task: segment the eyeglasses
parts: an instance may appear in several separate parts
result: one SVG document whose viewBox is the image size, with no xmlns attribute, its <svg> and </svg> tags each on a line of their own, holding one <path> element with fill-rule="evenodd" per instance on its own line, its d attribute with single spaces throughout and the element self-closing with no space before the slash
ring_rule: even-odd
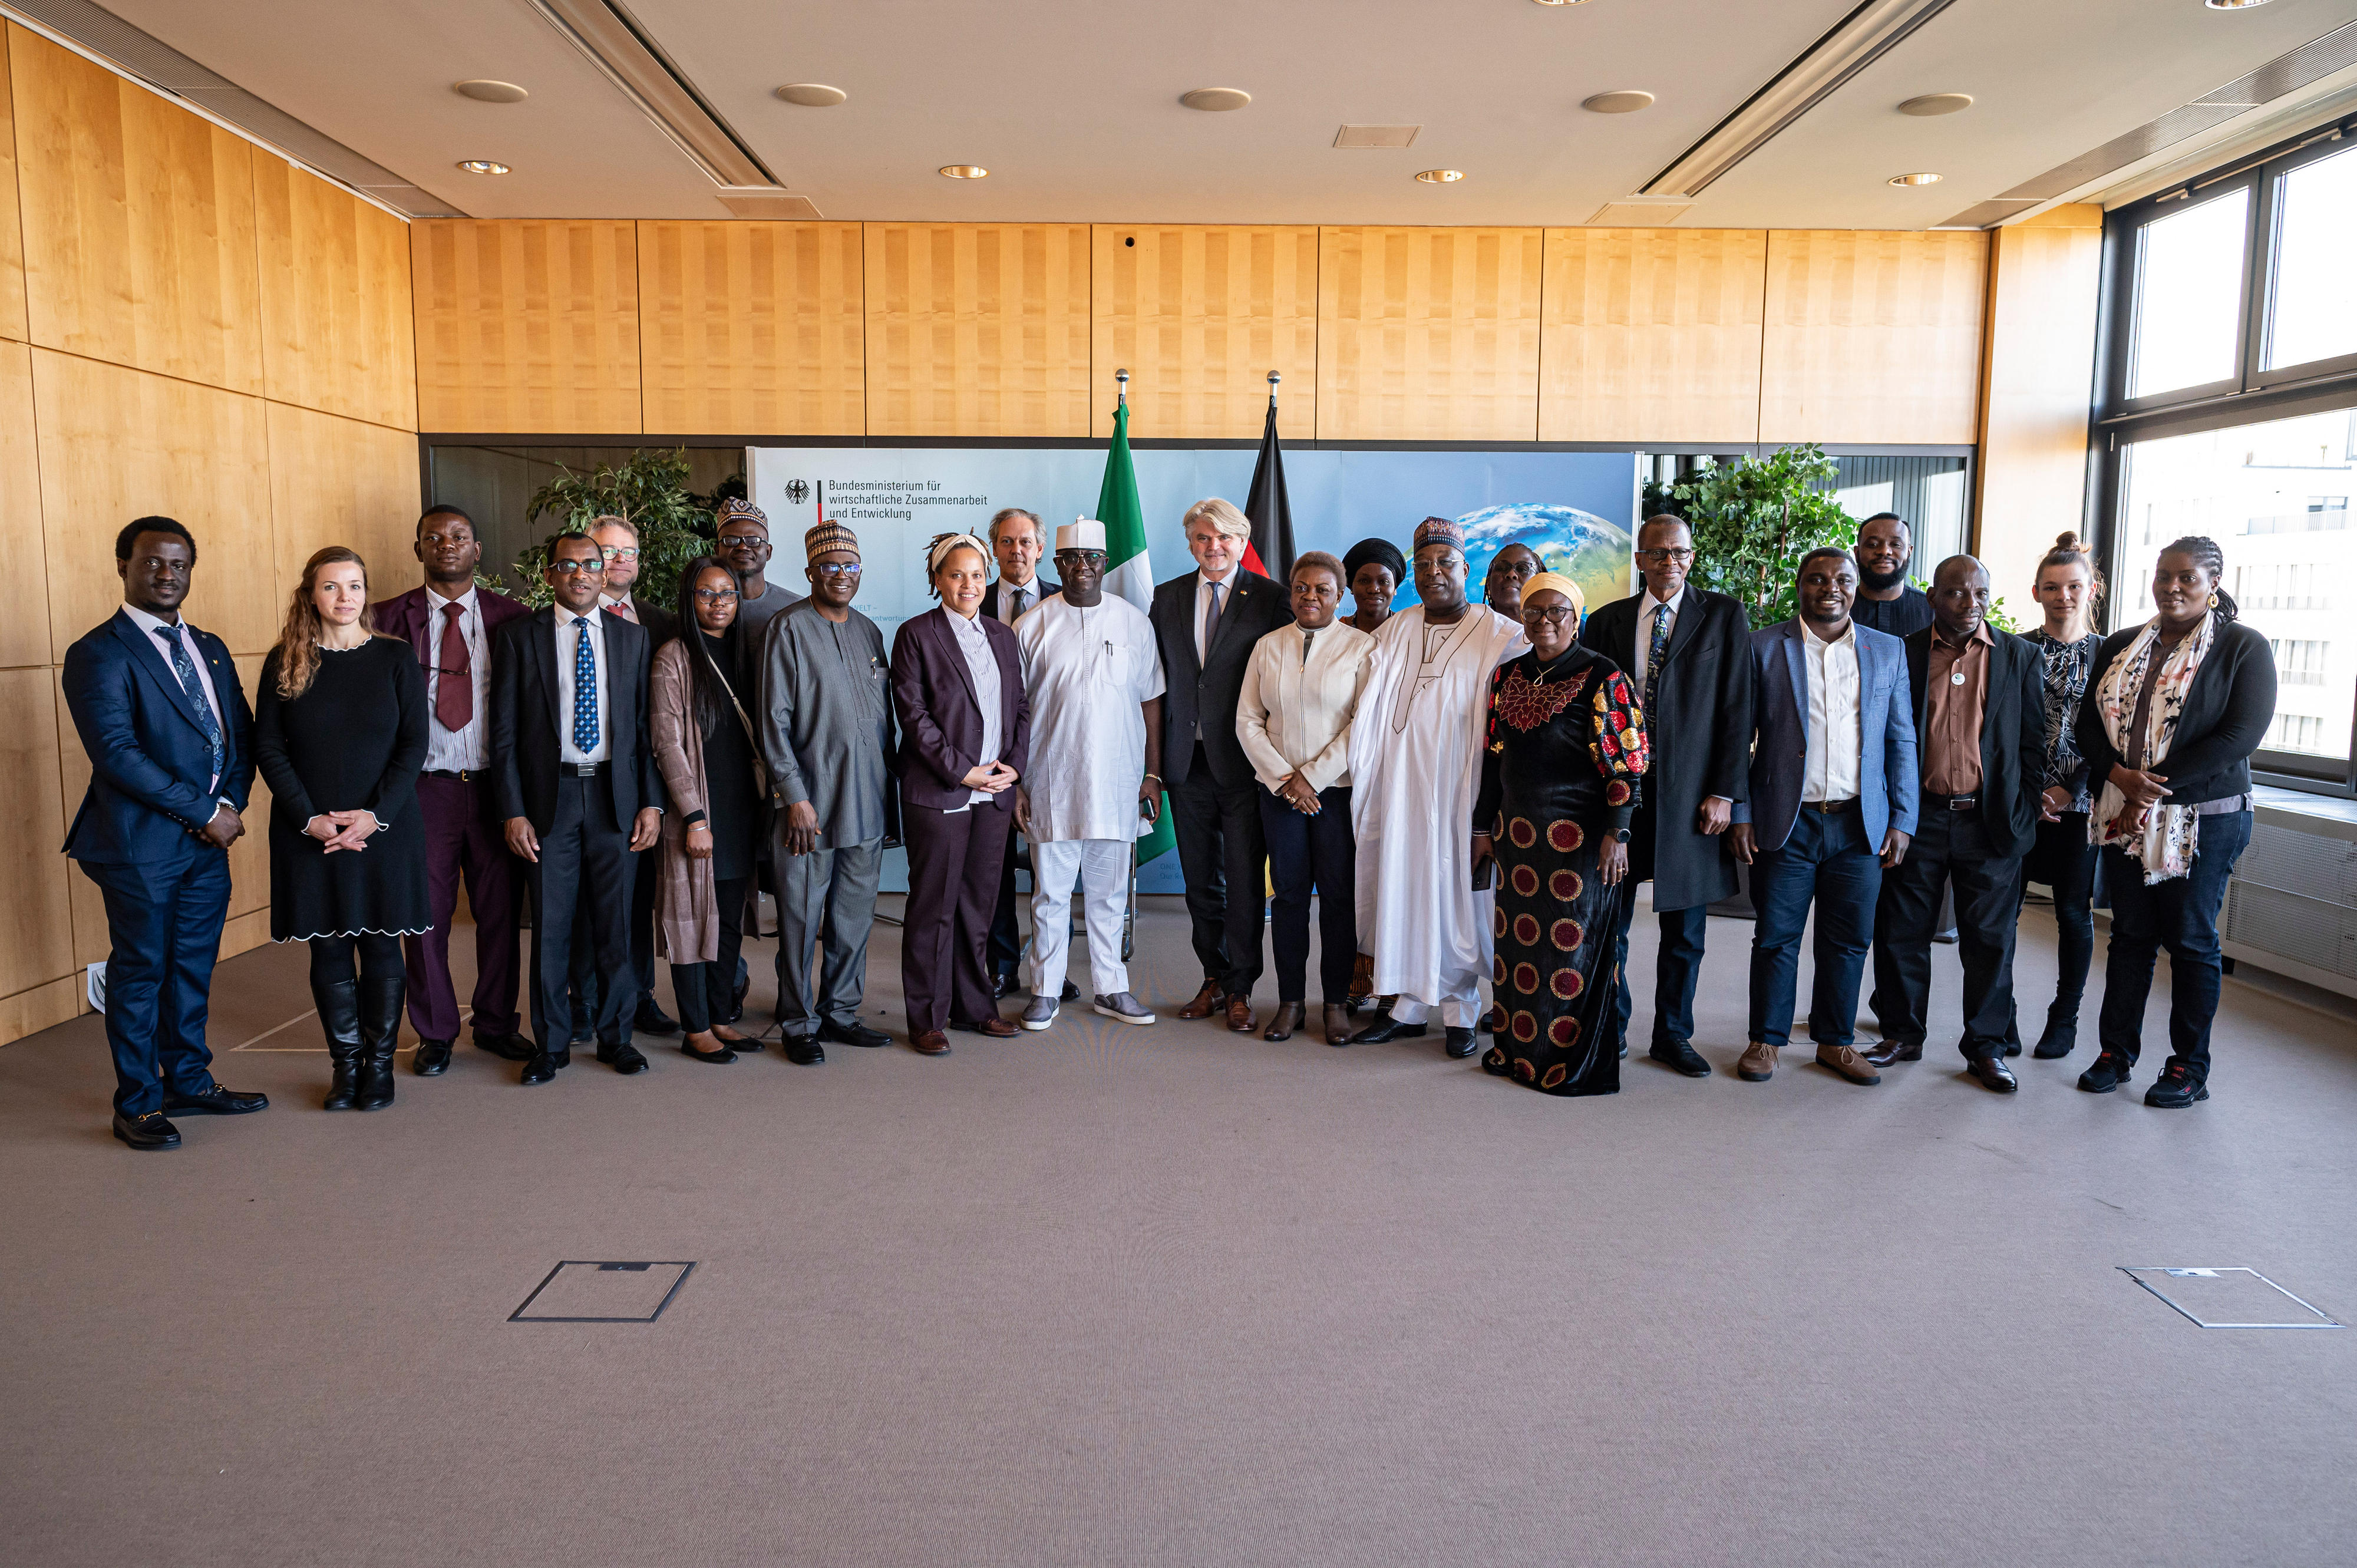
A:
<svg viewBox="0 0 2357 1568">
<path fill-rule="evenodd" d="M 1107 552 L 1092 550 L 1060 550 L 1055 553 L 1054 559 L 1060 564 L 1071 563 L 1094 564 L 1101 564 L 1107 559 Z"/>
<path fill-rule="evenodd" d="M 1525 608 L 1521 617 L 1527 627 L 1544 621 L 1552 626 L 1560 627 L 1576 618 L 1577 611 L 1570 606 Z"/>
<path fill-rule="evenodd" d="M 715 605 L 737 601 L 740 596 L 737 590 L 729 588 L 692 590 L 694 598 L 701 604 Z"/>
<path fill-rule="evenodd" d="M 559 577 L 570 577 L 581 575 L 603 576 L 606 563 L 601 559 L 587 560 L 567 557 L 550 561 L 545 568 L 550 575 Z"/>
<path fill-rule="evenodd" d="M 1657 564 L 1661 564 L 1672 562 L 1689 563 L 1695 559 L 1695 552 L 1691 548 L 1679 547 L 1644 550 L 1636 551 L 1637 559 Z"/>
<path fill-rule="evenodd" d="M 601 553 L 606 562 L 627 561 L 634 562 L 639 559 L 640 553 L 637 547 L 601 547 Z"/>
<path fill-rule="evenodd" d="M 831 578 L 860 576 L 863 569 L 860 562 L 817 563 L 811 565 L 811 571 L 818 576 Z"/>
</svg>

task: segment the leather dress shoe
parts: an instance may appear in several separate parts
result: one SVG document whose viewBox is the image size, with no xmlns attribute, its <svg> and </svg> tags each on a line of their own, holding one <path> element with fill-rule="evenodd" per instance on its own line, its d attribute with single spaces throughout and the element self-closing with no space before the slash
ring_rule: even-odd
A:
<svg viewBox="0 0 2357 1568">
<path fill-rule="evenodd" d="M 1207 1018 L 1221 1008 L 1223 1001 L 1223 994 L 1220 983 L 1207 978 L 1195 996 L 1179 1010 L 1178 1016 L 1189 1020 Z"/>
<path fill-rule="evenodd" d="M 166 1113 L 182 1115 L 192 1114 L 231 1115 L 250 1113 L 267 1108 L 268 1101 L 264 1093 L 236 1091 L 215 1083 L 199 1093 L 188 1094 L 167 1089 L 162 1108 Z"/>
<path fill-rule="evenodd" d="M 556 1052 L 537 1051 L 525 1061 L 520 1079 L 521 1083 L 527 1086 L 547 1083 L 553 1080 L 556 1071 L 570 1065 L 571 1052 L 568 1047 Z"/>
<path fill-rule="evenodd" d="M 993 977 L 992 993 L 994 999 L 1003 999 L 1013 986 L 1014 979 L 1012 975 L 1001 973 Z"/>
<path fill-rule="evenodd" d="M 600 1045 L 596 1054 L 600 1062 L 613 1067 L 619 1075 L 630 1076 L 646 1071 L 650 1065 L 646 1058 L 632 1045 L 626 1042 L 611 1046 Z"/>
<path fill-rule="evenodd" d="M 650 1001 L 641 1004 L 637 1010 L 632 1022 L 632 1031 L 659 1036 L 666 1036 L 679 1032 L 681 1026 L 677 1021 L 662 1012 L 660 1006 Z"/>
<path fill-rule="evenodd" d="M 1709 1063 L 1694 1049 L 1689 1042 L 1677 1041 L 1664 1044 L 1655 1044 L 1649 1048 L 1649 1056 L 1653 1059 L 1670 1066 L 1681 1074 L 1693 1078 L 1710 1077 L 1713 1070 Z"/>
<path fill-rule="evenodd" d="M 160 1111 L 128 1118 L 118 1112 L 113 1115 L 112 1124 L 113 1135 L 135 1151 L 147 1152 L 177 1148 L 181 1143 L 180 1133 Z"/>
<path fill-rule="evenodd" d="M 951 1047 L 944 1033 L 940 1030 L 929 1030 L 914 1036 L 910 1042 L 911 1048 L 919 1054 L 936 1057 L 951 1053 Z"/>
<path fill-rule="evenodd" d="M 781 1051 L 791 1064 L 801 1066 L 821 1065 L 825 1060 L 823 1051 L 817 1036 L 788 1036 L 781 1044 Z"/>
<path fill-rule="evenodd" d="M 1479 1047 L 1476 1031 L 1469 1027 L 1445 1026 L 1445 1054 L 1448 1058 L 1460 1059 L 1472 1056 Z"/>
<path fill-rule="evenodd" d="M 1921 1061 L 1922 1054 L 1922 1042 L 1886 1038 L 1879 1041 L 1871 1048 L 1859 1054 L 1865 1061 L 1878 1069 L 1897 1063 Z"/>
<path fill-rule="evenodd" d="M 421 1038 L 413 1058 L 413 1071 L 416 1076 L 430 1077 L 442 1075 L 448 1068 L 451 1058 L 451 1041 Z"/>
<path fill-rule="evenodd" d="M 1306 1004 L 1299 1002 L 1280 1002 L 1264 1033 L 1263 1037 L 1272 1042 L 1288 1040 L 1296 1029 L 1303 1026 L 1306 1016 Z"/>
<path fill-rule="evenodd" d="M 1351 1014 L 1347 1006 L 1328 1004 L 1323 1006 L 1323 1036 L 1330 1047 L 1340 1047 L 1349 1045 L 1351 1030 Z"/>
<path fill-rule="evenodd" d="M 1749 1042 L 1738 1062 L 1737 1076 L 1744 1081 L 1765 1082 L 1771 1078 L 1778 1063 L 1780 1047 L 1761 1041 Z"/>
<path fill-rule="evenodd" d="M 881 1031 L 868 1027 L 855 1021 L 845 1024 L 830 1020 L 821 1024 L 815 1036 L 822 1041 L 865 1048 L 882 1047 L 891 1043 L 889 1036 Z"/>
<path fill-rule="evenodd" d="M 696 1061 L 716 1065 L 732 1063 L 738 1059 L 736 1052 L 728 1044 L 716 1040 L 715 1048 L 708 1051 L 696 1047 L 692 1036 L 683 1037 L 680 1047 L 683 1054 Z"/>
<path fill-rule="evenodd" d="M 1851 1046 L 1822 1045 L 1818 1047 L 1815 1059 L 1819 1064 L 1851 1082 L 1864 1086 L 1878 1084 L 1881 1075 Z"/>
<path fill-rule="evenodd" d="M 1226 997 L 1224 1004 L 1226 1026 L 1232 1032 L 1249 1034 L 1254 1029 L 1255 1020 L 1249 995 L 1232 994 Z"/>
<path fill-rule="evenodd" d="M 995 1015 L 990 1016 L 961 1025 L 953 1023 L 952 1027 L 995 1038 L 1005 1038 L 1016 1036 L 1021 1032 L 1019 1025 Z"/>
<path fill-rule="evenodd" d="M 1389 1012 L 1378 1011 L 1368 1026 L 1350 1036 L 1350 1044 L 1379 1044 L 1405 1038 L 1418 1038 L 1426 1036 L 1426 1025 L 1421 1022 L 1407 1024 L 1400 1022 Z"/>
<path fill-rule="evenodd" d="M 477 1034 L 473 1040 L 476 1048 L 507 1060 L 520 1062 L 528 1061 L 534 1053 L 534 1047 L 529 1040 L 513 1034 Z"/>
<path fill-rule="evenodd" d="M 2001 1093 L 2018 1092 L 2018 1081 L 2001 1055 L 1969 1058 L 1966 1069 L 1967 1074 L 1991 1090 Z"/>
</svg>

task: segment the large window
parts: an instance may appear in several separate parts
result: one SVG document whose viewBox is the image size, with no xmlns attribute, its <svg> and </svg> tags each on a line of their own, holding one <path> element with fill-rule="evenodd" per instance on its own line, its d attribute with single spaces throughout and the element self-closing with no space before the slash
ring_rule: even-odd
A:
<svg viewBox="0 0 2357 1568">
<path fill-rule="evenodd" d="M 2128 377 L 2128 397 L 2135 399 L 2229 381 L 2238 370 L 2241 290 L 2220 283 L 2240 278 L 2245 246 L 2251 192 L 2239 188 L 2157 219 L 2139 229 L 2135 328 Z"/>
<path fill-rule="evenodd" d="M 2274 256 L 2273 300 L 2263 369 L 2272 370 L 2357 355 L 2357 287 L 2352 287 L 2352 260 L 2357 253 L 2357 148 L 2351 147 L 2282 174 L 2276 188 L 2276 231 Z"/>
</svg>

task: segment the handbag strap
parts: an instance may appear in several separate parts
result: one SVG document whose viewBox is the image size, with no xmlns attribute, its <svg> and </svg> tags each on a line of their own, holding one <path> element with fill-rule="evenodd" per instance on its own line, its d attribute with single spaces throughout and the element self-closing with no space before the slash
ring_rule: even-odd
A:
<svg viewBox="0 0 2357 1568">
<path fill-rule="evenodd" d="M 729 680 L 707 649 L 702 649 L 703 656 L 727 694 L 751 748 L 756 766 L 765 774 L 767 770 L 763 761 L 759 737 Z"/>
</svg>

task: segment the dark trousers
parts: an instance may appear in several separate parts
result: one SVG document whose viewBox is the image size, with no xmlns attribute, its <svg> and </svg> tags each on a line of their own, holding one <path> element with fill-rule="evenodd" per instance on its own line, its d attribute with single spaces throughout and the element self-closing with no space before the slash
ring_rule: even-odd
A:
<svg viewBox="0 0 2357 1568">
<path fill-rule="evenodd" d="M 996 1016 L 985 955 L 989 927 L 1014 812 L 998 805 L 976 805 L 961 811 L 944 811 L 903 801 L 910 882 L 902 932 L 902 980 L 910 1036 Z"/>
<path fill-rule="evenodd" d="M 200 1093 L 212 1086 L 206 1036 L 210 983 L 230 898 L 231 878 L 226 852 L 200 844 L 183 869 L 151 881 L 138 865 L 81 862 L 81 869 L 101 889 L 111 940 L 106 974 L 105 1030 L 117 1079 L 113 1108 L 127 1118 L 161 1111 L 165 1092 Z"/>
<path fill-rule="evenodd" d="M 1875 848 L 1868 844 L 1860 811 L 1856 804 L 1831 815 L 1803 805 L 1787 842 L 1777 849 L 1760 851 L 1753 865 L 1750 893 L 1757 913 L 1749 974 L 1749 1038 L 1781 1047 L 1788 1043 L 1797 982 L 1799 946 L 1813 902 L 1815 909 L 1813 993 L 1809 1018 L 1809 1035 L 1820 1046 L 1849 1046 L 1853 1040 L 1858 993 L 1874 923 L 1882 871 Z"/>
<path fill-rule="evenodd" d="M 589 973 L 603 981 L 600 1001 L 590 1020 L 599 1044 L 623 1044 L 637 991 L 630 967 L 630 907 L 637 859 L 628 848 L 629 828 L 616 821 L 609 783 L 606 779 L 565 777 L 558 779 L 554 816 L 548 831 L 540 835 L 540 859 L 527 864 L 526 878 L 534 917 L 531 965 L 533 1033 L 540 1049 L 565 1050 L 572 1040 L 574 955 L 580 952 Z"/>
<path fill-rule="evenodd" d="M 632 878 L 628 918 L 629 965 L 623 977 L 631 994 L 622 999 L 626 1017 L 634 1017 L 640 1009 L 654 1004 L 652 923 L 661 854 L 660 845 L 630 854 Z M 593 1019 L 602 1012 L 603 979 L 589 950 L 576 943 L 573 956 L 570 980 L 574 992 L 573 1023 L 576 1035 L 588 1028 Z"/>
<path fill-rule="evenodd" d="M 1884 1038 L 1919 1044 L 1927 1039 L 1932 940 L 1942 911 L 1943 890 L 1953 886 L 1955 924 L 1964 974 L 1962 1052 L 1967 1060 L 1998 1055 L 2005 1049 L 2014 1007 L 2012 972 L 2022 881 L 2022 859 L 1993 854 L 1981 811 L 1952 811 L 1944 797 L 1921 799 L 1917 831 L 1900 865 L 1883 871 L 1874 925 L 1874 990 L 1869 1002 Z"/>
<path fill-rule="evenodd" d="M 2075 1020 L 2081 1005 L 2093 950 L 2093 894 L 2099 851 L 2088 843 L 2088 813 L 2065 812 L 2057 822 L 2040 822 L 2032 860 L 2025 874 L 2047 882 L 2051 888 L 2058 939 L 2058 980 L 2052 1012 Z"/>
<path fill-rule="evenodd" d="M 2106 992 L 2098 1019 L 2101 1048 L 2135 1062 L 2139 1056 L 2141 1028 L 2158 950 L 2165 948 L 2171 959 L 2170 1062 L 2186 1066 L 2196 1079 L 2205 1082 L 2210 1064 L 2209 1040 L 2222 983 L 2217 921 L 2231 871 L 2250 840 L 2254 813 L 2246 811 L 2199 818 L 2197 853 L 2187 875 L 2146 886 L 2142 864 L 2115 847 L 2102 851 L 2112 918 L 2106 968 Z"/>
<path fill-rule="evenodd" d="M 404 938 L 409 1016 L 420 1038 L 447 1041 L 456 1039 L 461 1023 L 448 965 L 448 947 L 458 889 L 463 877 L 475 925 L 477 978 L 471 1000 L 471 1024 L 477 1037 L 517 1034 L 519 881 L 500 825 L 489 815 L 487 787 L 477 780 L 420 776 L 416 787 L 425 834 L 432 930 L 425 936 Z"/>
<path fill-rule="evenodd" d="M 719 927 L 716 961 L 685 964 L 675 962 L 669 964 L 681 1026 L 687 1034 L 706 1033 L 716 1020 L 726 1020 L 735 1009 L 735 980 L 741 946 L 746 895 L 751 877 L 717 880 L 716 889 Z"/>
<path fill-rule="evenodd" d="M 1013 982 L 1021 957 L 1023 943 L 1017 918 L 1017 854 L 1016 836 L 1010 833 L 1006 843 L 989 937 L 989 965 L 995 981 Z"/>
<path fill-rule="evenodd" d="M 1305 1002 L 1310 905 L 1313 889 L 1318 896 L 1321 997 L 1328 1005 L 1345 1005 L 1356 956 L 1355 897 L 1355 843 L 1351 826 L 1350 787 L 1334 787 L 1318 792 L 1319 813 L 1306 816 L 1267 790 L 1259 789 L 1257 800 L 1275 895 L 1270 923 L 1270 938 L 1281 1002 Z"/>
<path fill-rule="evenodd" d="M 1705 950 L 1707 905 L 1683 909 L 1656 911 L 1660 934 L 1650 1044 L 1659 1047 L 1692 1042 L 1693 1005 Z M 1624 888 L 1616 914 L 1616 1018 L 1624 1039 L 1633 1013 L 1633 999 L 1628 973 L 1628 940 L 1637 898 L 1633 886 Z"/>
<path fill-rule="evenodd" d="M 1268 857 L 1258 799 L 1265 791 L 1255 779 L 1231 789 L 1216 783 L 1203 747 L 1197 742 L 1187 779 L 1168 785 L 1195 950 L 1206 978 L 1217 982 L 1225 994 L 1249 994 L 1263 970 L 1263 895 Z"/>
</svg>

